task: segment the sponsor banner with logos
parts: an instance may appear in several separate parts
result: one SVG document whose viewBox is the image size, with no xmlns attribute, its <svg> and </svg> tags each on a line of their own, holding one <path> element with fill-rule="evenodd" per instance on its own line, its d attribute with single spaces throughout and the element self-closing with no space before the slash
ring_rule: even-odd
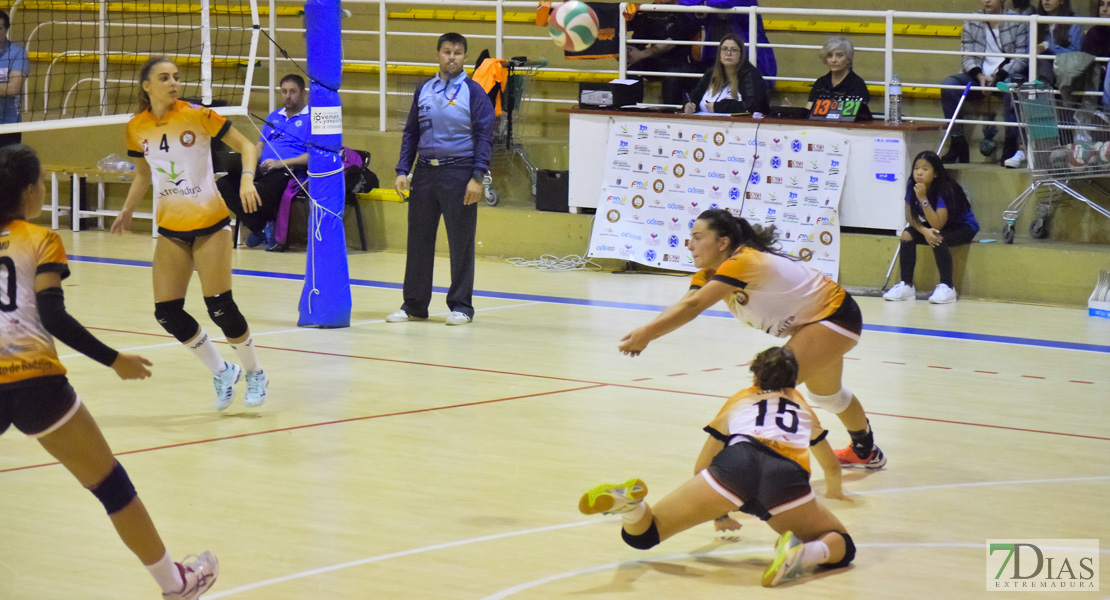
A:
<svg viewBox="0 0 1110 600">
<path fill-rule="evenodd" d="M 723 208 L 755 225 L 776 226 L 782 250 L 835 280 L 838 274 L 840 248 L 839 207 L 845 181 L 849 141 L 832 130 L 815 128 L 760 133 L 755 123 L 721 123 L 714 126 L 646 119 L 611 123 L 604 175 L 588 256 L 620 259 L 668 269 L 696 271 L 687 246 L 690 229 L 698 214 L 712 208 Z"/>
</svg>

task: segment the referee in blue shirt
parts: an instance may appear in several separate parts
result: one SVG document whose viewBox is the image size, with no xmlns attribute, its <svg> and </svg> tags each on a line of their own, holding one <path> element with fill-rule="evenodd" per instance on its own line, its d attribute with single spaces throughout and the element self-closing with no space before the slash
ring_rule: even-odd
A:
<svg viewBox="0 0 1110 600">
<path fill-rule="evenodd" d="M 437 76 L 418 86 L 403 133 L 395 187 L 401 196 L 409 196 L 411 171 L 411 196 L 409 200 L 407 253 L 402 308 L 386 317 L 390 323 L 427 319 L 431 297 L 435 244 L 440 216 L 444 219 L 448 239 L 451 265 L 451 284 L 446 299 L 451 312 L 445 321 L 449 325 L 464 325 L 474 320 L 473 293 L 477 204 L 483 193 L 482 180 L 489 167 L 493 133 L 494 109 L 485 91 L 465 74 L 464 63 L 467 53 L 467 40 L 458 33 L 446 33 L 438 39 L 437 54 L 440 70 Z"/>
</svg>

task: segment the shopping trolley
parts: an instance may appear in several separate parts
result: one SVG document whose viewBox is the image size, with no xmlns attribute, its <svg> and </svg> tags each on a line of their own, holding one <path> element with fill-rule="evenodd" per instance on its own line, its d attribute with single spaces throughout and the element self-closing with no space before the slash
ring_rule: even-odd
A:
<svg viewBox="0 0 1110 600">
<path fill-rule="evenodd" d="M 1010 93 L 1016 108 L 1017 117 L 1026 141 L 1029 170 L 1032 176 L 1032 184 L 1003 210 L 1004 222 L 1003 241 L 1013 243 L 1016 222 L 1028 199 L 1042 192 L 1038 197 L 1036 215 L 1030 226 L 1030 233 L 1035 239 L 1048 236 L 1047 223 L 1058 201 L 1066 195 L 1077 199 L 1104 216 L 1110 218 L 1110 210 L 1098 205 L 1072 187 L 1074 181 L 1091 180 L 1110 176 L 1110 119 L 1107 115 L 1062 98 L 1055 90 L 1037 82 L 1014 86 L 999 85 L 1000 89 Z M 1100 187 L 1095 181 L 1092 185 Z"/>
<path fill-rule="evenodd" d="M 515 158 L 519 156 L 529 173 L 532 197 L 536 194 L 537 169 L 526 156 L 522 144 L 517 143 L 514 133 L 514 124 L 519 125 L 523 123 L 522 103 L 529 97 L 531 86 L 537 72 L 548 64 L 547 59 L 530 60 L 526 57 L 514 57 L 510 59 L 501 59 L 502 65 L 506 68 L 507 74 L 506 88 L 501 95 L 502 114 L 494 120 L 493 157 L 507 157 L 507 164 L 511 166 Z M 500 199 L 499 193 L 493 186 L 494 182 L 492 174 L 488 171 L 483 180 L 485 202 L 491 206 L 497 205 Z"/>
</svg>

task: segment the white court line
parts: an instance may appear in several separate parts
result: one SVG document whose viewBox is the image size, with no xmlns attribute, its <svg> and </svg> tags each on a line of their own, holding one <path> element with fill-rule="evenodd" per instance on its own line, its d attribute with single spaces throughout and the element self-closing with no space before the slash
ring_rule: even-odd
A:
<svg viewBox="0 0 1110 600">
<path fill-rule="evenodd" d="M 402 551 L 305 571 L 241 586 L 205 596 L 213 600 L 268 586 L 395 558 L 414 555 L 477 543 L 607 522 L 614 522 L 619 519 L 615 518 L 575 522 L 461 540 Z M 850 495 L 909 492 L 921 490 L 1048 483 L 1094 480 L 1110 480 L 1110 476 L 1096 476 L 1094 477 L 1003 481 L 999 482 L 983 482 L 898 488 L 855 493 Z M 622 565 L 649 561 L 635 561 L 628 563 L 614 563 L 551 576 L 497 593 L 510 595 L 529 588 L 565 578 L 615 568 Z M 982 548 L 982 544 L 928 543 L 900 543 L 894 544 L 873 543 L 856 545 L 864 547 L 969 547 Z M 673 560 L 677 558 L 750 552 L 766 552 L 761 548 L 690 554 L 680 554 L 669 557 L 650 559 L 654 561 Z M 508 596 L 496 594 L 483 600 L 490 600 Z M 1110 554 L 1110 549 L 1100 550 L 1100 553 Z"/>
<path fill-rule="evenodd" d="M 273 335 L 311 331 L 322 331 L 318 327 L 298 327 L 290 329 L 252 333 L 252 338 Z M 180 346 L 182 343 L 175 341 L 156 344 L 123 348 L 119 352 L 132 352 L 149 349 Z M 543 304 L 537 300 L 515 304 L 477 309 L 476 312 L 483 312 Z M 351 323 L 350 327 L 356 327 L 371 324 L 385 323 L 384 318 Z M 68 359 L 84 356 L 79 353 L 73 353 L 60 356 L 59 359 Z M 446 316 L 451 312 L 442 312 L 440 313 L 431 313 L 430 316 Z M 226 337 L 211 337 L 212 341 L 224 341 Z M 114 330 L 111 333 L 130 333 L 124 331 Z"/>
<path fill-rule="evenodd" d="M 331 566 L 314 569 L 234 588 L 213 594 L 205 594 L 206 599 L 214 600 L 243 592 L 284 582 L 318 575 L 357 566 L 365 565 L 390 559 L 428 552 L 481 542 L 556 530 L 596 524 L 603 521 L 591 520 L 563 524 L 486 536 L 455 541 L 383 555 L 376 556 Z"/>
<path fill-rule="evenodd" d="M 676 554 L 643 560 L 619 562 L 583 568 L 549 576 L 520 584 L 485 597 L 481 600 L 503 600 L 518 593 L 557 581 L 628 566 L 633 566 L 658 562 L 663 563 L 693 558 L 712 556 L 716 557 L 743 554 L 770 553 L 774 548 L 748 548 L 744 549 L 716 550 L 705 552 Z M 893 549 L 916 548 L 965 548 L 983 550 L 984 543 L 944 542 L 904 543 L 878 543 L 856 543 L 857 548 L 889 548 Z M 1110 549 L 1100 549 L 1099 554 L 1110 554 Z M 1085 549 L 1065 549 L 1069 550 L 1087 550 Z"/>
</svg>

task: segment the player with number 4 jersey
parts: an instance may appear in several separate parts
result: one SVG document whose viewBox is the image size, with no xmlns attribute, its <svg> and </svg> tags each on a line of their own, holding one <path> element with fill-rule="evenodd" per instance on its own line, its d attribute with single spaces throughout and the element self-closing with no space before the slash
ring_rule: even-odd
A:
<svg viewBox="0 0 1110 600">
<path fill-rule="evenodd" d="M 148 110 L 138 114 L 129 122 L 127 130 L 128 156 L 145 160 L 149 166 L 155 192 L 156 222 L 160 233 L 171 236 L 192 235 L 212 233 L 227 224 L 230 214 L 216 188 L 210 150 L 212 140 L 221 140 L 232 126 L 224 117 L 208 108 L 177 100 L 172 104 L 168 113 L 158 118 Z"/>
<path fill-rule="evenodd" d="M 234 397 L 234 387 L 245 371 L 247 387 L 245 403 L 248 407 L 259 407 L 265 400 L 269 381 L 257 358 L 248 325 L 233 298 L 231 288 L 231 234 L 229 213 L 215 183 L 210 151 L 211 140 L 222 140 L 242 155 L 243 165 L 257 164 L 256 147 L 212 109 L 193 105 L 179 99 L 181 88 L 177 66 L 168 58 L 156 57 L 149 60 L 140 70 L 140 109 L 127 125 L 128 154 L 137 161 L 135 175 L 124 206 L 112 227 L 113 234 L 129 230 L 135 207 L 153 184 L 157 239 L 152 268 L 153 272 L 156 320 L 175 338 L 190 349 L 213 374 L 217 411 L 230 407 Z M 186 291 L 194 270 L 198 273 L 210 317 L 219 326 L 243 366 L 225 362 L 199 323 L 184 308 Z M 243 170 L 240 185 L 240 198 L 247 213 L 258 209 L 259 201 L 251 170 Z"/>
</svg>

